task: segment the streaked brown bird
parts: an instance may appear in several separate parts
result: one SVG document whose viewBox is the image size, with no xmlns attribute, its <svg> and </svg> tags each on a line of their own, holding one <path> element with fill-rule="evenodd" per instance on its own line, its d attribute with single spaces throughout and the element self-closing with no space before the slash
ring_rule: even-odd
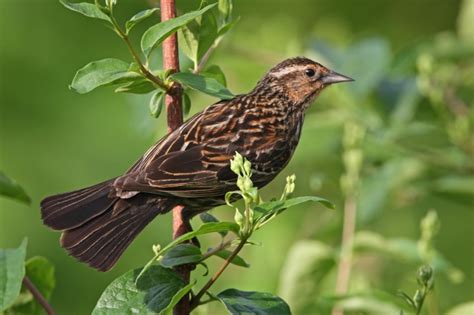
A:
<svg viewBox="0 0 474 315">
<path fill-rule="evenodd" d="M 299 57 L 283 61 L 269 71 L 251 92 L 215 103 L 186 121 L 181 127 L 165 136 L 152 147 L 123 175 L 84 189 L 48 197 L 41 202 L 41 213 L 44 224 L 55 230 L 62 231 L 61 244 L 72 256 L 101 271 L 109 270 L 140 231 L 159 214 L 167 213 L 178 204 L 184 206 L 185 221 L 189 224 L 189 219 L 199 213 L 223 204 L 225 193 L 236 189 L 236 176 L 230 169 L 230 160 L 237 151 L 252 163 L 252 180 L 258 188 L 265 186 L 287 165 L 299 141 L 305 111 L 323 89 L 329 85 L 353 80 L 348 77 L 337 73 L 307 58 Z"/>
</svg>

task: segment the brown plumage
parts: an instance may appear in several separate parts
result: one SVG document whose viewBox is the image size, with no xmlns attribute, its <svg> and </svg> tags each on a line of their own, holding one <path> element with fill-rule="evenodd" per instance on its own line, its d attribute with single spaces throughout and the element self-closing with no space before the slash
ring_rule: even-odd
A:
<svg viewBox="0 0 474 315">
<path fill-rule="evenodd" d="M 269 183 L 288 163 L 299 141 L 305 111 L 322 89 L 330 84 L 352 80 L 306 58 L 299 57 L 285 60 L 270 70 L 251 92 L 212 105 L 188 120 L 178 129 L 165 136 L 146 152 L 144 156 L 123 175 L 91 187 L 76 191 L 48 197 L 41 202 L 41 211 L 44 224 L 56 230 L 62 230 L 61 244 L 71 255 L 97 269 L 103 271 L 110 269 L 133 239 L 156 215 L 168 212 L 176 205 L 183 205 L 187 221 L 196 214 L 224 203 L 225 192 L 238 189 L 235 184 L 236 176 L 230 169 L 229 161 L 237 151 L 252 163 L 252 179 L 257 187 L 262 187 Z"/>
</svg>

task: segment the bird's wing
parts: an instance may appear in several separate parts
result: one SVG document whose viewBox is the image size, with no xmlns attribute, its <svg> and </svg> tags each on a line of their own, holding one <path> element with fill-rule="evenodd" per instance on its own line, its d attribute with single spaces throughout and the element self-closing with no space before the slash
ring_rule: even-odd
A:
<svg viewBox="0 0 474 315">
<path fill-rule="evenodd" d="M 215 104 L 202 113 L 193 117 L 177 130 L 171 133 L 156 144 L 123 176 L 117 179 L 114 184 L 118 192 L 136 191 L 170 195 L 186 198 L 192 198 L 222 196 L 228 191 L 236 188 L 235 183 L 236 175 L 230 170 L 229 162 L 234 154 L 227 152 L 228 142 L 223 145 L 218 141 L 216 137 L 230 137 L 224 130 L 220 130 L 219 126 L 225 129 L 225 118 L 229 113 L 223 101 Z M 209 132 L 214 132 L 213 141 L 206 141 L 202 139 L 209 139 L 209 134 L 201 135 Z"/>
</svg>

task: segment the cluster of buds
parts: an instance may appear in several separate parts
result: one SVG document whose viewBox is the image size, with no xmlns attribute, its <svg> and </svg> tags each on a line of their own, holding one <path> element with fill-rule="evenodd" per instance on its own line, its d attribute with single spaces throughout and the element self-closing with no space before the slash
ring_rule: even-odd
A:
<svg viewBox="0 0 474 315">
<path fill-rule="evenodd" d="M 245 158 L 240 154 L 237 151 L 234 157 L 230 162 L 230 167 L 233 172 L 238 176 L 236 183 L 246 203 L 254 203 L 258 202 L 258 188 L 254 187 L 253 183 L 251 179 L 252 174 L 251 169 L 251 163 Z"/>
<path fill-rule="evenodd" d="M 230 163 L 230 169 L 238 176 L 236 184 L 240 191 L 227 192 L 226 197 L 226 203 L 231 206 L 231 195 L 238 194 L 243 198 L 245 203 L 245 208 L 242 212 L 237 206 L 235 209 L 234 221 L 240 226 L 240 233 L 242 238 L 250 235 L 253 229 L 254 217 L 253 206 L 259 203 L 259 197 L 258 188 L 253 185 L 251 178 L 252 174 L 250 162 L 240 154 L 237 151 Z"/>
</svg>

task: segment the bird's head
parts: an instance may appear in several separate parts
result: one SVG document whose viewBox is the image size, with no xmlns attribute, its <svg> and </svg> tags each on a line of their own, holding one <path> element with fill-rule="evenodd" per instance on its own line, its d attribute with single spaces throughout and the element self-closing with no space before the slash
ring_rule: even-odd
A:
<svg viewBox="0 0 474 315">
<path fill-rule="evenodd" d="M 351 81 L 355 81 L 351 78 L 333 71 L 318 63 L 307 58 L 300 57 L 287 59 L 273 67 L 260 82 L 258 86 L 286 95 L 293 104 L 307 107 L 324 88 L 332 84 Z"/>
</svg>

